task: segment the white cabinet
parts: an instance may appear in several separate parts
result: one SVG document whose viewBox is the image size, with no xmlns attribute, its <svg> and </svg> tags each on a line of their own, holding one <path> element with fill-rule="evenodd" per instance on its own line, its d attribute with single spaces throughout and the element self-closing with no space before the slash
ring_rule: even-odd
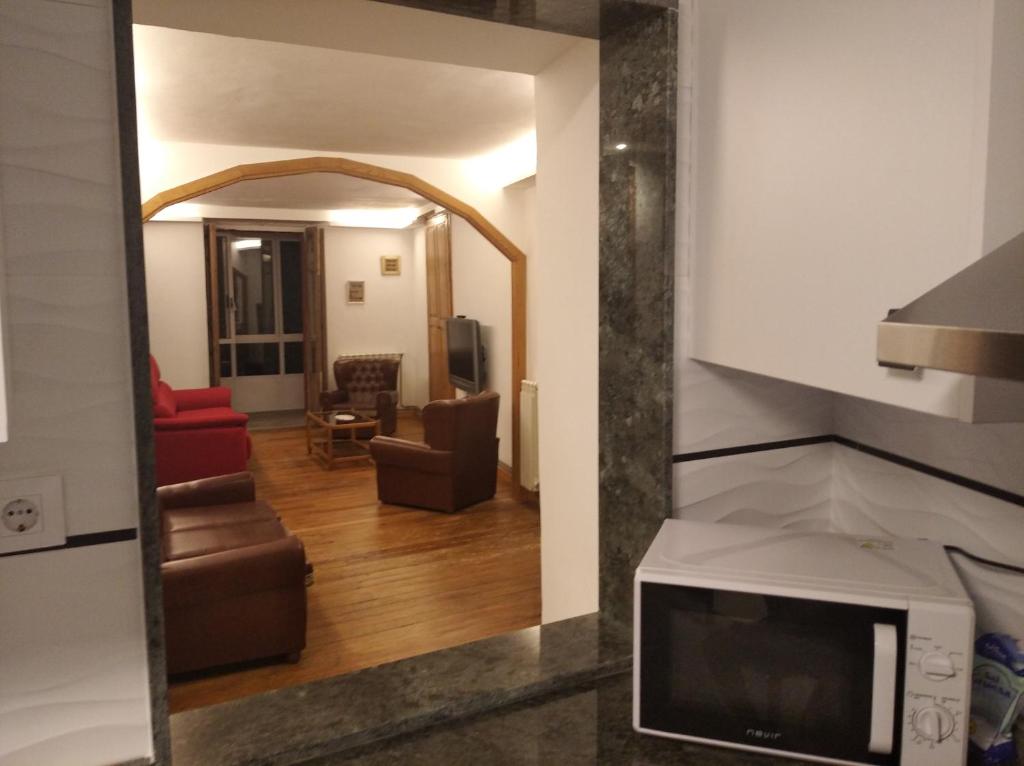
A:
<svg viewBox="0 0 1024 766">
<path fill-rule="evenodd" d="M 692 116 L 680 120 L 684 191 L 692 224 L 685 242 L 688 313 L 685 344 L 692 358 L 944 416 L 964 416 L 974 382 L 962 376 L 933 370 L 911 373 L 878 368 L 875 355 L 876 326 L 889 310 L 912 300 L 1024 228 L 1024 8 L 1022 0 L 819 0 L 696 0 L 692 27 L 694 103 Z"/>
</svg>

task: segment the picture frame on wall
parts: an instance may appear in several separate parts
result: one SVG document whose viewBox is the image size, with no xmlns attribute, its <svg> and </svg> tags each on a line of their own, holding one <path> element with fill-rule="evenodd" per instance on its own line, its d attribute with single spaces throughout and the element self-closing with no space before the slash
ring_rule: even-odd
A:
<svg viewBox="0 0 1024 766">
<path fill-rule="evenodd" d="M 347 302 L 359 304 L 365 303 L 365 281 L 349 281 L 346 283 L 347 291 Z"/>
<path fill-rule="evenodd" d="M 400 256 L 395 255 L 391 256 L 381 256 L 380 260 L 381 264 L 381 274 L 384 276 L 399 276 L 401 273 L 401 260 Z"/>
</svg>

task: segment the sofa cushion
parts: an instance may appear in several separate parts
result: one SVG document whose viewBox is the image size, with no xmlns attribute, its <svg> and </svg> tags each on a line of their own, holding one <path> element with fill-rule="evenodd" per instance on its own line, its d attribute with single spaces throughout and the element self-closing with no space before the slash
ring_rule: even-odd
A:
<svg viewBox="0 0 1024 766">
<path fill-rule="evenodd" d="M 272 521 L 278 517 L 271 506 L 263 501 L 250 501 L 248 502 L 236 502 L 229 504 L 165 509 L 161 511 L 163 535 L 183 531 L 225 526 L 256 521 Z"/>
<path fill-rule="evenodd" d="M 217 427 L 243 427 L 247 425 L 248 415 L 234 411 L 229 407 L 214 407 L 201 409 L 178 411 L 173 418 L 159 418 L 154 424 L 157 430 L 182 430 Z"/>
<path fill-rule="evenodd" d="M 159 381 L 156 388 L 153 403 L 154 413 L 154 417 L 161 418 L 171 418 L 175 416 L 177 412 L 177 406 L 173 392 L 169 385 L 163 381 Z"/>
<path fill-rule="evenodd" d="M 180 530 L 163 535 L 163 560 L 167 562 L 205 556 L 267 543 L 287 536 L 287 531 L 276 518 L 270 519 L 257 519 L 243 523 L 227 524 L 216 526 L 205 526 Z"/>
<path fill-rule="evenodd" d="M 172 615 L 188 623 L 204 614 L 209 618 L 211 611 L 197 611 L 196 607 L 212 608 L 217 620 L 230 620 L 234 617 L 252 622 L 261 618 L 267 623 L 260 628 L 261 632 L 273 629 L 278 620 L 290 620 L 296 617 L 293 610 L 278 611 L 279 602 L 266 597 L 268 591 L 287 589 L 301 613 L 293 627 L 300 632 L 295 650 L 303 648 L 305 628 L 305 588 L 306 564 L 304 548 L 299 539 L 285 532 L 282 536 L 264 543 L 165 562 L 161 566 L 164 589 L 164 604 L 170 633 Z M 198 632 L 196 652 L 215 637 Z M 173 623 L 179 633 L 191 631 L 195 626 L 188 627 L 177 620 Z M 269 602 L 273 611 L 260 615 L 260 605 Z M 279 649 L 264 654 L 269 655 L 290 649 Z M 243 598 L 241 603 L 232 604 L 229 600 Z"/>
</svg>

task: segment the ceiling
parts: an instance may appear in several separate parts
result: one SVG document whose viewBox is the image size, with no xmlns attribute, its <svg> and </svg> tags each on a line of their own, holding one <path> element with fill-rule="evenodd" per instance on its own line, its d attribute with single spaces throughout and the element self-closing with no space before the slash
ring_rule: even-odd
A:
<svg viewBox="0 0 1024 766">
<path fill-rule="evenodd" d="M 190 202 L 205 205 L 313 210 L 352 208 L 395 208 L 424 207 L 429 201 L 404 188 L 332 173 L 307 174 L 245 181 L 193 198 Z"/>
<path fill-rule="evenodd" d="M 171 141 L 295 148 L 321 151 L 462 158 L 487 152 L 534 129 L 533 77 L 525 74 L 356 52 L 150 26 L 135 25 L 135 54 L 140 121 L 154 138 Z"/>
</svg>

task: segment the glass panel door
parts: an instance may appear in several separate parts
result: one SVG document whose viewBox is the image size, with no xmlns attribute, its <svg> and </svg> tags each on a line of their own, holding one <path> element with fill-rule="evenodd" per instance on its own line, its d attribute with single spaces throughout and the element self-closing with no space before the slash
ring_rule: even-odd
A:
<svg viewBox="0 0 1024 766">
<path fill-rule="evenodd" d="M 906 628 L 906 612 L 854 605 L 650 583 L 641 584 L 641 727 L 744 745 L 875 764 L 899 763 L 899 736 L 892 755 L 869 754 L 875 622 L 897 626 L 900 674 L 897 688 L 901 688 Z M 898 698 L 893 735 L 901 724 L 902 708 Z"/>
<path fill-rule="evenodd" d="M 220 344 L 220 364 L 223 383 L 233 389 L 236 408 L 246 412 L 299 409 L 303 406 L 303 368 L 301 356 L 296 360 L 295 347 L 303 344 L 301 261 L 302 235 L 264 232 L 254 233 L 225 232 L 219 237 L 218 250 L 220 257 L 220 303 L 223 317 Z"/>
</svg>

